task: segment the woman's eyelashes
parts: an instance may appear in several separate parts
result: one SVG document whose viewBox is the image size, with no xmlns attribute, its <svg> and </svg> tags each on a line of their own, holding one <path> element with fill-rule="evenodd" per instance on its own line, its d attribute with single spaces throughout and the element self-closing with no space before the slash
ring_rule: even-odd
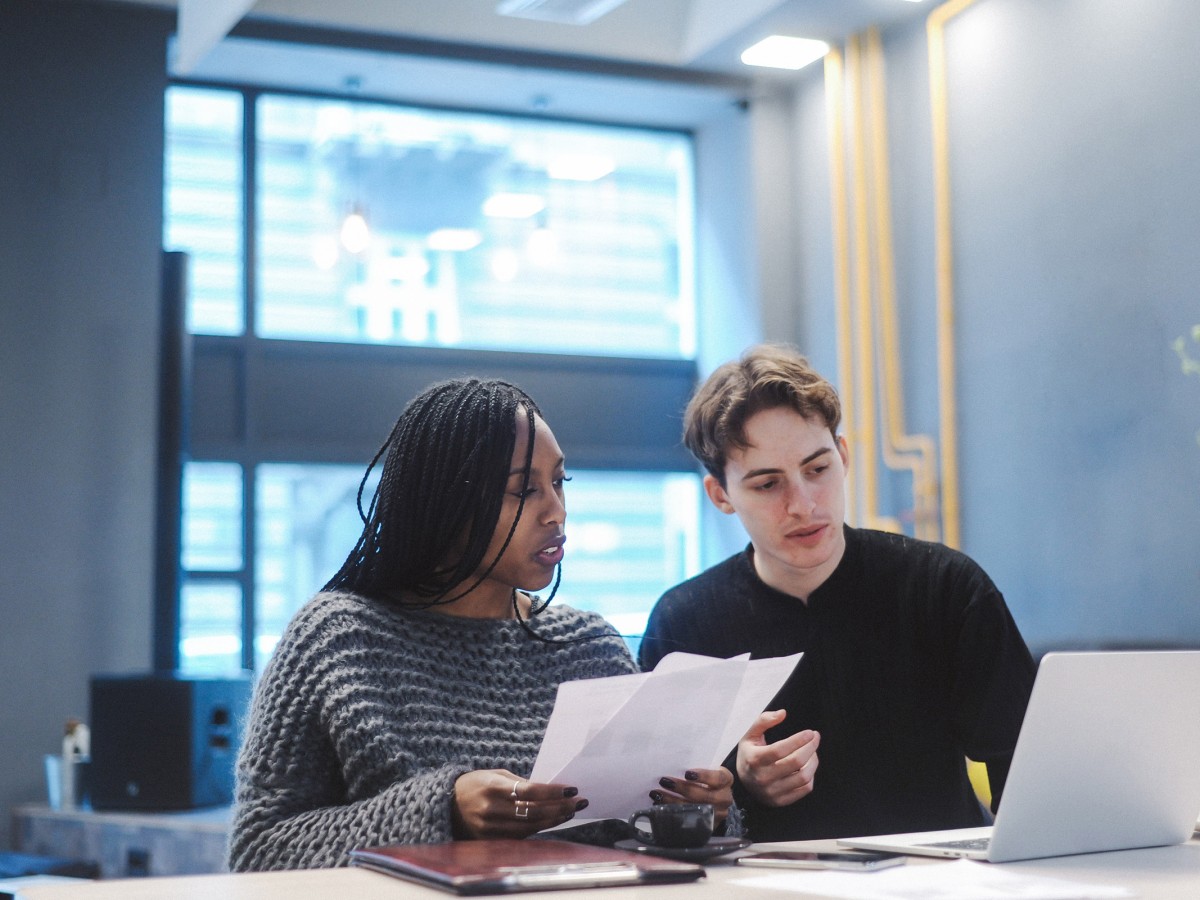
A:
<svg viewBox="0 0 1200 900">
<path fill-rule="evenodd" d="M 527 487 L 513 492 L 513 496 L 519 499 L 527 499 L 537 493 L 539 489 L 531 482 Z M 565 483 L 573 479 L 565 474 L 560 474 L 551 481 L 551 485 L 554 490 L 560 492 L 562 491 Z"/>
</svg>

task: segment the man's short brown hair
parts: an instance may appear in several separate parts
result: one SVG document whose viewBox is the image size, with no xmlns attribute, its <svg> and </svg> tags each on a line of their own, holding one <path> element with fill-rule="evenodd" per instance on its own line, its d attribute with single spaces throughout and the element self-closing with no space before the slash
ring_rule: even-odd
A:
<svg viewBox="0 0 1200 900">
<path fill-rule="evenodd" d="M 791 408 L 807 419 L 815 419 L 824 423 L 835 437 L 841 418 L 840 400 L 834 387 L 810 366 L 806 358 L 790 346 L 779 344 L 761 344 L 747 349 L 739 359 L 718 367 L 697 390 L 688 404 L 684 418 L 684 443 L 705 468 L 724 486 L 726 460 L 730 451 L 747 449 L 745 426 L 747 420 L 760 411 L 781 407 Z"/>
</svg>

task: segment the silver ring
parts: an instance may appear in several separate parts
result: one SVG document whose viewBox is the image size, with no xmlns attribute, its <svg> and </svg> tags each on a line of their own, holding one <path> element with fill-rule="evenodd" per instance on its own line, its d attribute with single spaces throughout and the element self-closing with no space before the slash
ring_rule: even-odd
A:
<svg viewBox="0 0 1200 900">
<path fill-rule="evenodd" d="M 528 818 L 529 810 L 529 802 L 517 800 L 515 806 L 515 817 L 521 819 Z"/>
<path fill-rule="evenodd" d="M 520 779 L 516 779 L 518 780 L 514 780 L 513 786 L 510 795 L 511 798 L 515 800 L 518 798 L 518 789 L 520 785 Z"/>
</svg>

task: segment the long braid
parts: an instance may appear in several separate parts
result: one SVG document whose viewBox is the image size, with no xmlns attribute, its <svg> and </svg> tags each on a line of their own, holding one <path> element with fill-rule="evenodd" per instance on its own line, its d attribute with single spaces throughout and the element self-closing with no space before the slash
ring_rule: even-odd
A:
<svg viewBox="0 0 1200 900">
<path fill-rule="evenodd" d="M 451 602 L 474 588 L 489 575 L 500 557 L 490 560 L 482 574 L 477 574 L 499 517 L 516 438 L 517 408 L 524 408 L 532 437 L 534 417 L 542 415 L 534 401 L 518 388 L 506 382 L 471 378 L 437 383 L 410 402 L 370 464 L 358 488 L 358 509 L 365 525 L 356 545 L 325 589 L 349 589 L 381 598 L 419 597 L 430 605 Z M 383 459 L 383 473 L 368 507 L 363 509 L 363 496 L 370 473 Z M 526 451 L 522 492 L 527 488 L 533 448 L 532 439 Z M 463 550 L 457 559 L 446 560 L 446 550 L 465 538 Z M 524 505 L 523 501 L 503 546 L 506 550 Z M 451 590 L 462 584 L 464 588 L 450 596 Z"/>
<path fill-rule="evenodd" d="M 534 452 L 535 418 L 542 415 L 535 402 L 519 388 L 504 381 L 469 378 L 438 383 L 426 389 L 408 405 L 367 467 L 357 491 L 357 506 L 364 528 L 349 556 L 324 589 L 350 590 L 412 608 L 424 608 L 453 602 L 468 594 L 489 577 L 514 538 L 524 508 Z M 518 508 L 500 549 L 480 573 L 486 551 L 499 519 L 516 440 L 516 415 L 523 409 L 529 437 L 525 451 Z M 620 636 L 615 632 L 559 641 L 536 633 L 521 613 L 513 590 L 514 615 L 528 635 L 545 643 L 567 643 Z M 550 604 L 560 587 L 562 571 L 560 563 L 548 598 L 534 597 L 529 616 L 534 617 Z M 367 508 L 363 510 L 363 497 L 370 474 L 383 459 L 383 473 Z M 465 545 L 456 562 L 439 562 L 465 533 Z"/>
</svg>

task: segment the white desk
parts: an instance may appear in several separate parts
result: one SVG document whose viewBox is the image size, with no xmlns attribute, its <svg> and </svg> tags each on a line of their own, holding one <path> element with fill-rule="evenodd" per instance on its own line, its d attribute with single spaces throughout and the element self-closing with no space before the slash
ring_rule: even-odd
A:
<svg viewBox="0 0 1200 900">
<path fill-rule="evenodd" d="M 36 887 L 20 892 L 19 900 L 212 900 L 325 900 L 349 896 L 358 900 L 430 900 L 451 895 L 358 868 L 311 871 L 134 879 Z M 1179 846 L 1002 864 L 1004 870 L 1023 874 L 1058 877 L 1085 883 L 1131 888 L 1140 900 L 1196 900 L 1200 895 L 1200 840 Z M 687 884 L 553 892 L 530 895 L 563 900 L 604 900 L 729 900 L 730 896 L 782 899 L 790 895 L 779 891 L 730 886 L 729 881 L 773 872 L 710 862 L 705 880 Z M 828 842 L 758 845 L 758 847 L 829 849 Z M 912 858 L 909 865 L 947 865 L 943 861 Z"/>
</svg>

